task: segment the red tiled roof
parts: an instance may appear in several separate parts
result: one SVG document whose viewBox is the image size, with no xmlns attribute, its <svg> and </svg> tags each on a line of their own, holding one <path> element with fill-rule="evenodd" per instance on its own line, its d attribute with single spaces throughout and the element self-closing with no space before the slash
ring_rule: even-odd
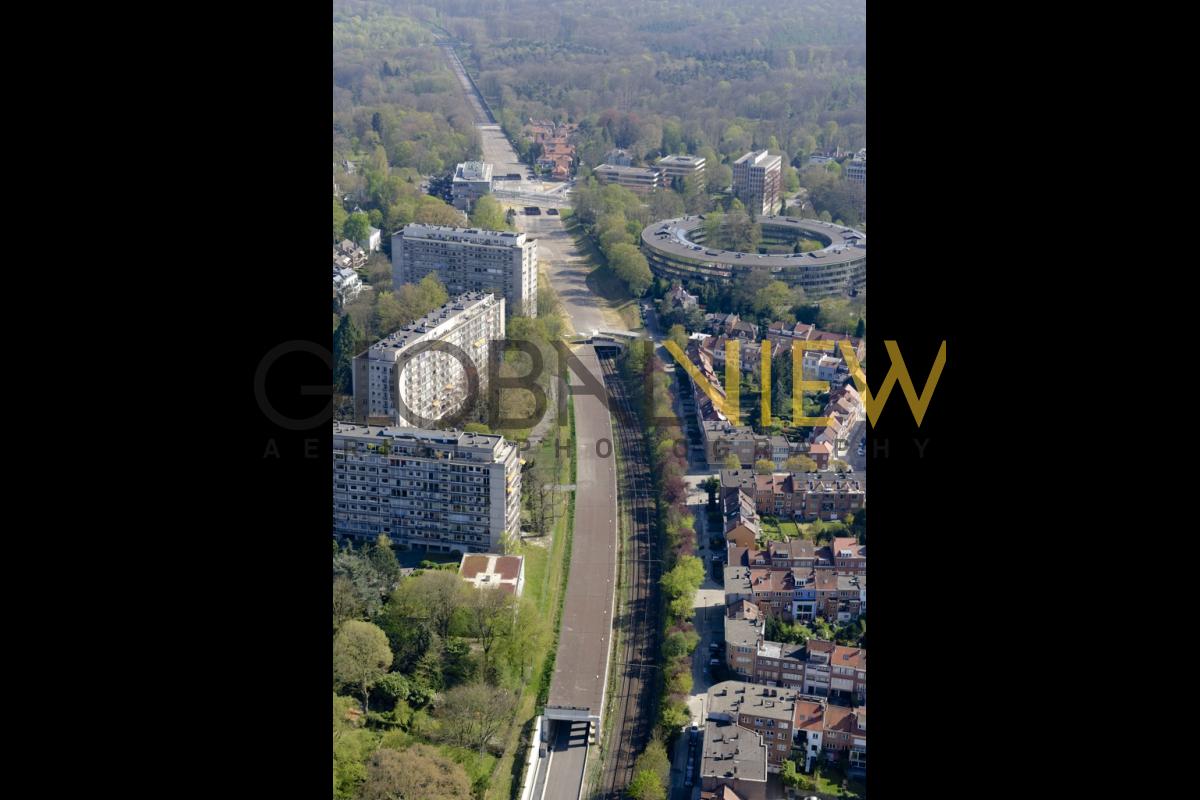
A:
<svg viewBox="0 0 1200 800">
<path fill-rule="evenodd" d="M 810 701 L 796 700 L 793 714 L 793 725 L 795 729 L 812 730 L 821 730 L 824 724 L 825 714 L 825 706 L 820 703 Z"/>
<path fill-rule="evenodd" d="M 487 569 L 489 559 L 487 556 L 473 555 L 468 555 L 464 557 L 460 570 L 463 577 L 471 579 Z"/>
</svg>

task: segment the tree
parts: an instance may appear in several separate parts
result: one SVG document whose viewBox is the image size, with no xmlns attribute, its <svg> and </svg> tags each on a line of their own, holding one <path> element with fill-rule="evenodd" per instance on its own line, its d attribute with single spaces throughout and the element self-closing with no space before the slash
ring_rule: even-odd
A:
<svg viewBox="0 0 1200 800">
<path fill-rule="evenodd" d="M 667 339 L 675 343 L 682 350 L 686 350 L 689 341 L 687 333 L 681 324 L 674 324 L 669 329 L 667 335 Z"/>
<path fill-rule="evenodd" d="M 355 698 L 333 695 L 333 795 L 336 800 L 349 800 L 357 795 L 359 788 L 367 776 L 366 760 L 375 746 L 374 734 L 364 728 L 361 713 L 357 713 L 357 704 Z"/>
<path fill-rule="evenodd" d="M 818 470 L 818 466 L 816 462 L 808 456 L 802 455 L 796 455 L 788 458 L 785 464 L 786 470 L 792 472 L 814 472 Z"/>
<path fill-rule="evenodd" d="M 754 470 L 756 474 L 768 475 L 773 473 L 775 469 L 775 465 L 774 462 L 768 459 L 757 459 L 754 464 Z"/>
<path fill-rule="evenodd" d="M 489 676 L 491 654 L 498 638 L 511 633 L 516 613 L 514 597 L 500 588 L 472 588 L 467 593 L 469 598 L 466 603 L 468 627 L 472 635 L 479 643 L 482 653 L 482 673 L 485 678 Z"/>
<path fill-rule="evenodd" d="M 726 456 L 725 463 L 725 469 L 740 469 L 742 465 L 741 462 L 740 457 L 735 454 L 731 453 Z"/>
<path fill-rule="evenodd" d="M 635 297 L 640 297 L 653 282 L 653 276 L 644 256 L 635 245 L 627 242 L 622 242 L 614 245 L 608 257 L 610 265 L 619 278 L 625 282 L 630 293 Z"/>
<path fill-rule="evenodd" d="M 831 466 L 834 470 L 844 472 L 851 470 L 851 465 L 845 461 L 840 459 L 835 459 L 831 462 Z"/>
<path fill-rule="evenodd" d="M 643 752 L 637 759 L 635 763 L 635 772 L 649 771 L 657 777 L 664 786 L 669 782 L 670 774 L 670 764 L 666 748 L 661 739 L 655 735 L 650 741 Z"/>
<path fill-rule="evenodd" d="M 342 232 L 344 238 L 356 243 L 363 242 L 366 240 L 369 232 L 370 224 L 368 215 L 364 212 L 359 211 L 350 214 L 343 226 Z"/>
<path fill-rule="evenodd" d="M 470 221 L 473 226 L 488 230 L 499 231 L 511 229 L 506 220 L 504 210 L 498 200 L 489 194 L 484 194 L 476 201 L 475 206 L 470 216 Z"/>
<path fill-rule="evenodd" d="M 477 748 L 481 755 L 485 746 L 504 726 L 515 709 L 516 698 L 508 689 L 489 686 L 481 681 L 456 687 L 446 692 L 440 712 L 443 722 L 443 733 L 451 741 L 461 746 Z"/>
<path fill-rule="evenodd" d="M 365 336 L 361 328 L 348 314 L 341 318 L 333 337 L 334 363 L 334 377 L 335 391 L 344 394 L 350 394 L 352 390 L 352 374 L 353 358 L 360 349 L 360 345 L 365 341 Z"/>
<path fill-rule="evenodd" d="M 340 199 L 334 196 L 333 201 L 333 241 L 337 242 L 341 240 L 343 233 L 343 229 L 348 218 L 348 215 Z"/>
<path fill-rule="evenodd" d="M 344 574 L 334 577 L 333 586 L 333 626 L 335 630 L 346 620 L 359 618 L 364 615 L 365 607 L 361 599 L 355 591 L 352 583 Z"/>
<path fill-rule="evenodd" d="M 685 657 L 693 652 L 699 641 L 699 635 L 693 631 L 672 631 L 666 638 L 663 645 L 663 654 L 666 659 L 673 659 Z"/>
<path fill-rule="evenodd" d="M 721 482 L 719 478 L 715 476 L 710 476 L 698 485 L 707 492 L 709 505 L 716 505 L 717 501 L 717 493 L 721 488 Z"/>
<path fill-rule="evenodd" d="M 653 772 L 648 769 L 636 772 L 627 789 L 627 796 L 636 800 L 665 800 L 666 792 L 662 780 Z"/>
<path fill-rule="evenodd" d="M 865 320 L 860 317 L 857 323 L 854 334 L 855 337 L 860 339 L 865 336 Z"/>
<path fill-rule="evenodd" d="M 335 681 L 343 685 L 352 686 L 361 691 L 364 713 L 368 710 L 369 690 L 385 674 L 394 659 L 386 636 L 382 630 L 371 623 L 358 620 L 348 620 L 343 623 L 334 639 L 333 648 L 333 664 Z"/>
<path fill-rule="evenodd" d="M 389 592 L 400 576 L 400 566 L 393 549 L 391 539 L 385 534 L 381 534 L 368 552 L 367 556 L 371 563 L 386 582 L 387 589 Z"/>
<path fill-rule="evenodd" d="M 381 747 L 371 756 L 362 795 L 363 800 L 458 800 L 471 796 L 471 787 L 465 771 L 462 766 L 441 755 L 436 749 L 424 744 L 414 744 L 402 750 Z"/>
<path fill-rule="evenodd" d="M 797 765 L 795 761 L 789 759 L 785 761 L 781 769 L 780 774 L 781 782 L 788 787 L 803 790 L 811 790 L 815 788 L 815 784 L 813 780 L 805 775 L 797 769 Z"/>
<path fill-rule="evenodd" d="M 449 636 L 451 623 L 456 612 L 465 603 L 468 586 L 453 572 L 436 570 L 409 577 L 402 582 L 392 597 L 389 607 L 394 605 L 396 612 L 423 626 L 429 631 L 436 634 L 444 640 Z"/>
</svg>

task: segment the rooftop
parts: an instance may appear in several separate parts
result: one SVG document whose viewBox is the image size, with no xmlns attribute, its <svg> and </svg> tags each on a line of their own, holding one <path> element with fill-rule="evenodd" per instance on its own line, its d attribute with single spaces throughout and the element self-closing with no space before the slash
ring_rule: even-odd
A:
<svg viewBox="0 0 1200 800">
<path fill-rule="evenodd" d="M 393 238 L 399 237 L 403 239 L 421 239 L 463 242 L 511 247 L 524 245 L 528 239 L 524 232 L 491 231 L 475 228 L 467 228 L 417 223 L 411 223 L 393 234 Z"/>
<path fill-rule="evenodd" d="M 370 346 L 371 357 L 395 358 L 407 347 L 422 339 L 428 333 L 466 312 L 497 301 L 494 293 L 468 292 L 459 295 L 433 311 L 392 333 Z"/>
<path fill-rule="evenodd" d="M 459 573 L 464 580 L 478 588 L 498 587 L 511 593 L 516 592 L 523 568 L 523 555 L 468 554 L 463 556 Z"/>
<path fill-rule="evenodd" d="M 645 178 L 659 175 L 658 169 L 639 167 L 631 167 L 607 164 L 601 164 L 596 167 L 594 171 L 601 171 L 612 172 L 620 176 L 625 176 Z"/>
<path fill-rule="evenodd" d="M 725 681 L 714 685 L 708 690 L 708 715 L 726 715 L 735 720 L 741 714 L 790 722 L 793 716 L 794 704 L 799 695 L 797 690 L 739 681 Z"/>
<path fill-rule="evenodd" d="M 711 720 L 706 724 L 701 763 L 701 778 L 725 778 L 746 781 L 765 782 L 767 778 L 767 748 L 760 735 L 730 722 Z"/>
<path fill-rule="evenodd" d="M 672 258 L 690 260 L 700 264 L 716 264 L 748 270 L 753 267 L 766 268 L 775 273 L 812 267 L 817 265 L 850 262 L 865 258 L 866 235 L 854 229 L 817 220 L 775 216 L 763 216 L 758 219 L 764 228 L 772 232 L 818 239 L 829 243 L 823 248 L 803 253 L 795 253 L 766 255 L 714 249 L 696 243 L 691 240 L 692 233 L 704 224 L 703 215 L 656 221 L 643 229 L 641 239 L 643 246 Z"/>
<path fill-rule="evenodd" d="M 706 160 L 704 157 L 689 155 L 669 155 L 661 158 L 655 163 L 659 166 L 685 166 L 689 167 L 703 165 Z"/>
<path fill-rule="evenodd" d="M 410 427 L 396 427 L 348 423 L 334 420 L 334 436 L 360 439 L 369 438 L 398 443 L 451 446 L 462 448 L 484 448 L 493 450 L 516 446 L 500 435 L 467 432 L 453 429 L 445 430 L 435 430 Z"/>
<path fill-rule="evenodd" d="M 489 181 L 492 179 L 493 165 L 487 162 L 475 161 L 470 161 L 459 163 L 456 167 L 453 181 Z"/>
</svg>

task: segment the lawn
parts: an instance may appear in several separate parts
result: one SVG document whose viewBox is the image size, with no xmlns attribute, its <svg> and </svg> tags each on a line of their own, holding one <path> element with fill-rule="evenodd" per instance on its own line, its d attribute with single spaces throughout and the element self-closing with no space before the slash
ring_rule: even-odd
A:
<svg viewBox="0 0 1200 800">
<path fill-rule="evenodd" d="M 554 618 L 563 596 L 569 565 L 569 541 L 573 524 L 571 511 L 574 505 L 564 495 L 559 495 L 554 502 L 560 503 L 549 546 L 531 542 L 521 542 L 516 552 L 525 556 L 525 596 L 531 599 L 546 618 Z M 487 800 L 510 800 L 517 790 L 524 768 L 528 742 L 524 740 L 532 734 L 532 721 L 538 709 L 538 695 L 545 672 L 552 669 L 556 635 L 551 631 L 544 651 L 536 661 L 533 673 L 522 691 L 513 725 L 505 739 L 505 753 L 496 763 L 486 795 Z M 572 483 L 572 458 L 558 459 L 553 437 L 547 437 L 537 452 L 537 458 L 556 462 L 558 481 L 563 484 Z M 563 452 L 574 454 L 573 404 L 569 431 L 553 428 L 565 441 Z"/>
<path fill-rule="evenodd" d="M 761 537 L 765 542 L 776 541 L 784 541 L 800 537 L 801 534 L 796 523 L 789 520 L 779 520 L 773 517 L 761 517 Z"/>
<path fill-rule="evenodd" d="M 847 786 L 844 790 L 841 785 L 844 777 L 840 771 L 823 766 L 818 766 L 812 776 L 816 782 L 816 792 L 829 797 L 845 798 L 849 800 L 859 800 L 866 797 L 866 789 L 862 782 L 851 780 L 847 782 Z"/>
</svg>

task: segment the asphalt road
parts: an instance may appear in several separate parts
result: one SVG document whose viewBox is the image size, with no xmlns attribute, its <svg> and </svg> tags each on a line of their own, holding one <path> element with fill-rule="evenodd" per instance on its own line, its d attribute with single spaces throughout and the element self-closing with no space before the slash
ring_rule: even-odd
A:
<svg viewBox="0 0 1200 800">
<path fill-rule="evenodd" d="M 542 797 L 546 800 L 571 800 L 578 797 L 588 750 L 587 741 L 588 725 L 584 722 L 569 723 L 565 721 L 551 722 L 558 728 L 552 746 L 541 796 L 535 792 L 534 797 Z"/>
<path fill-rule="evenodd" d="M 619 314 L 587 286 L 587 277 L 593 267 L 575 243 L 574 237 L 567 232 L 559 215 L 529 215 L 517 214 L 515 223 L 519 231 L 524 231 L 537 239 L 539 267 L 559 295 L 572 328 L 580 335 L 590 335 L 592 331 L 628 331 Z"/>
</svg>

